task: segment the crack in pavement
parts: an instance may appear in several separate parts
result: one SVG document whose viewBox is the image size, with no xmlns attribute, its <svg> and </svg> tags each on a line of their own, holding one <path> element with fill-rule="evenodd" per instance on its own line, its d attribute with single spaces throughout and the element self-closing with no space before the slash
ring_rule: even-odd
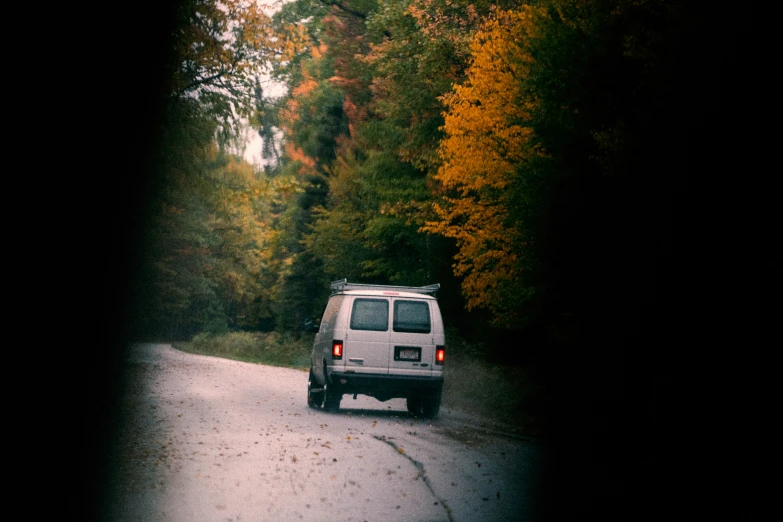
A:
<svg viewBox="0 0 783 522">
<path fill-rule="evenodd" d="M 408 460 L 418 469 L 423 481 L 431 493 L 445 509 L 450 522 L 454 522 L 452 515 L 451 510 L 445 501 L 440 496 L 436 494 L 426 474 L 426 471 L 423 464 L 409 456 L 404 450 L 391 441 L 382 436 L 372 435 L 375 439 L 385 443 L 395 449 L 397 453 L 404 457 Z"/>
</svg>

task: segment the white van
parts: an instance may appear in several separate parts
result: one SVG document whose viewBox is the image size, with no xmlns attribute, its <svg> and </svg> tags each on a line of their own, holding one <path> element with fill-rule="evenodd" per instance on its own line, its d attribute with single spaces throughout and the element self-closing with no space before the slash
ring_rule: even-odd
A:
<svg viewBox="0 0 783 522">
<path fill-rule="evenodd" d="M 446 344 L 443 322 L 436 297 L 440 284 L 417 287 L 359 284 L 349 283 L 345 279 L 331 283 L 332 292 L 317 330 L 312 353 L 310 374 L 308 381 L 308 406 L 315 408 L 323 407 L 330 411 L 338 411 L 343 394 L 368 395 L 382 401 L 394 398 L 406 398 L 408 410 L 415 415 L 433 417 L 437 415 L 440 407 Z"/>
</svg>

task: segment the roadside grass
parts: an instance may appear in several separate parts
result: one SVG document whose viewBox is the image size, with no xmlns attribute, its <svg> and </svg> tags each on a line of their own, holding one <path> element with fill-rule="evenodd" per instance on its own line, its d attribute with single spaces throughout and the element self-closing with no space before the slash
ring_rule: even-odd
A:
<svg viewBox="0 0 783 522">
<path fill-rule="evenodd" d="M 537 383 L 534 368 L 514 367 L 488 362 L 483 356 L 484 350 L 480 344 L 471 344 L 464 340 L 455 329 L 447 332 L 447 357 L 444 369 L 444 384 L 441 409 L 453 409 L 477 416 L 488 425 L 500 425 L 525 436 L 542 437 L 546 431 L 540 415 L 544 391 Z M 174 347 L 184 352 L 225 358 L 254 363 L 309 370 L 314 333 L 303 333 L 298 336 L 288 333 L 232 332 L 224 334 L 199 334 L 190 341 L 175 342 Z"/>
<path fill-rule="evenodd" d="M 307 333 L 303 334 L 297 338 L 293 334 L 273 332 L 266 333 L 256 332 L 231 332 L 224 334 L 212 334 L 202 333 L 197 335 L 190 341 L 180 341 L 174 343 L 174 347 L 182 351 L 202 355 L 215 356 L 247 362 L 308 370 L 310 365 L 310 355 L 315 334 Z"/>
<path fill-rule="evenodd" d="M 443 408 L 452 408 L 481 417 L 490 424 L 501 424 L 523 435 L 534 437 L 543 437 L 546 431 L 542 406 L 545 394 L 545 390 L 536 377 L 535 367 L 511 366 L 490 362 L 485 359 L 483 345 L 467 342 L 455 331 L 448 331 L 447 336 L 448 352 L 444 371 Z"/>
</svg>

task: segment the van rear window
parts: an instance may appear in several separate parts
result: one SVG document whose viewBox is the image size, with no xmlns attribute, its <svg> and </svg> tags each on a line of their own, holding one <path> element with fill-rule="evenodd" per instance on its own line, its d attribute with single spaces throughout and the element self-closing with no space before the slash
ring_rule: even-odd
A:
<svg viewBox="0 0 783 522">
<path fill-rule="evenodd" d="M 409 301 L 397 300 L 394 304 L 394 310 L 393 331 L 398 332 L 421 333 L 429 333 L 431 329 L 430 314 L 428 302 L 418 301 Z"/>
<path fill-rule="evenodd" d="M 360 299 L 354 300 L 352 313 L 351 317 L 350 328 L 354 330 L 361 330 L 384 331 L 388 330 L 388 321 L 389 309 L 387 300 L 380 299 Z"/>
</svg>

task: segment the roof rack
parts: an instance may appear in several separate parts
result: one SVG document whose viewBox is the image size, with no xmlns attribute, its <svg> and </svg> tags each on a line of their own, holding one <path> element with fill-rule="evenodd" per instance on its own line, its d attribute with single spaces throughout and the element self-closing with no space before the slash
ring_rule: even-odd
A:
<svg viewBox="0 0 783 522">
<path fill-rule="evenodd" d="M 332 294 L 343 291 L 354 290 L 375 290 L 386 291 L 409 292 L 430 295 L 437 298 L 437 293 L 440 287 L 438 283 L 420 287 L 391 285 L 386 285 L 364 284 L 350 283 L 345 279 L 331 282 L 330 286 Z"/>
</svg>

